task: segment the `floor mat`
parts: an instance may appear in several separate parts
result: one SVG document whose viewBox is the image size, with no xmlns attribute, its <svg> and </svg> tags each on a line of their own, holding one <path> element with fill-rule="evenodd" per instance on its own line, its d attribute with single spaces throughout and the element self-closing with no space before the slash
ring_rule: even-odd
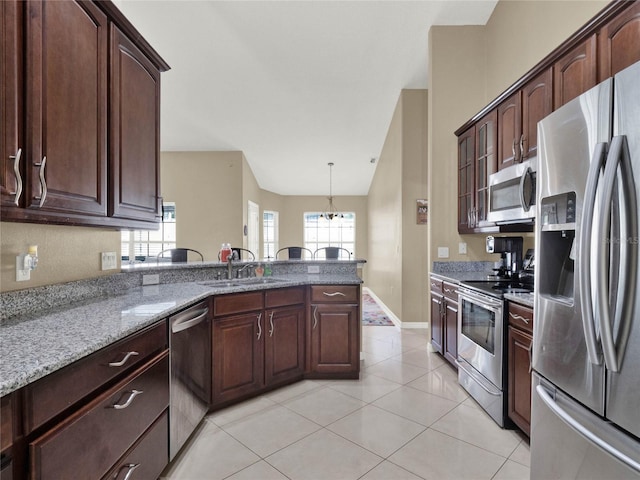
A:
<svg viewBox="0 0 640 480">
<path fill-rule="evenodd" d="M 368 293 L 362 293 L 362 321 L 363 325 L 386 326 L 393 326 L 394 324 L 374 299 Z"/>
</svg>

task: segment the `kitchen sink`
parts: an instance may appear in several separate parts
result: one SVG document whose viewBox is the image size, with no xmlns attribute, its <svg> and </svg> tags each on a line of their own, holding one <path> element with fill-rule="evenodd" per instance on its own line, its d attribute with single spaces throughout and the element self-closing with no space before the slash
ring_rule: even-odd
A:
<svg viewBox="0 0 640 480">
<path fill-rule="evenodd" d="M 263 278 L 255 277 L 253 278 L 242 279 L 226 280 L 212 280 L 196 282 L 201 285 L 219 288 L 238 287 L 253 285 L 264 285 L 285 282 L 288 280 L 269 277 Z"/>
</svg>

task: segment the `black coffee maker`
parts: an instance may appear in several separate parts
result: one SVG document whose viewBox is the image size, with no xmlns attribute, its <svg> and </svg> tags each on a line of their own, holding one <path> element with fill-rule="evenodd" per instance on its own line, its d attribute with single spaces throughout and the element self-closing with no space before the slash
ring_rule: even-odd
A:
<svg viewBox="0 0 640 480">
<path fill-rule="evenodd" d="M 500 237 L 488 236 L 486 239 L 486 251 L 489 253 L 501 254 L 501 266 L 496 270 L 498 277 L 509 279 L 515 279 L 523 266 L 523 237 Z"/>
</svg>

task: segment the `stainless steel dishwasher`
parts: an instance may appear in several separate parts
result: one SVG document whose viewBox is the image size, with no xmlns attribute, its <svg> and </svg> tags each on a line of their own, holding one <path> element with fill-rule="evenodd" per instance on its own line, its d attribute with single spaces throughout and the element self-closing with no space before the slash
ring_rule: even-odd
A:
<svg viewBox="0 0 640 480">
<path fill-rule="evenodd" d="M 170 317 L 170 412 L 169 425 L 170 429 L 169 458 L 173 459 L 191 435 L 207 412 L 210 398 L 211 372 L 211 364 L 212 360 L 211 351 L 211 318 L 207 300 L 197 304 L 181 312 Z"/>
</svg>

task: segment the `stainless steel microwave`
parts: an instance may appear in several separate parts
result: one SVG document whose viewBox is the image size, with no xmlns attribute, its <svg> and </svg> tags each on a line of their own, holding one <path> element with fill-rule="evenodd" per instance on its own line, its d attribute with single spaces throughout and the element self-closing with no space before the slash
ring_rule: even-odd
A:
<svg viewBox="0 0 640 480">
<path fill-rule="evenodd" d="M 536 180 L 537 164 L 537 158 L 533 158 L 524 162 L 508 167 L 489 176 L 489 208 L 486 220 L 497 224 L 528 223 L 535 221 Z"/>
</svg>

